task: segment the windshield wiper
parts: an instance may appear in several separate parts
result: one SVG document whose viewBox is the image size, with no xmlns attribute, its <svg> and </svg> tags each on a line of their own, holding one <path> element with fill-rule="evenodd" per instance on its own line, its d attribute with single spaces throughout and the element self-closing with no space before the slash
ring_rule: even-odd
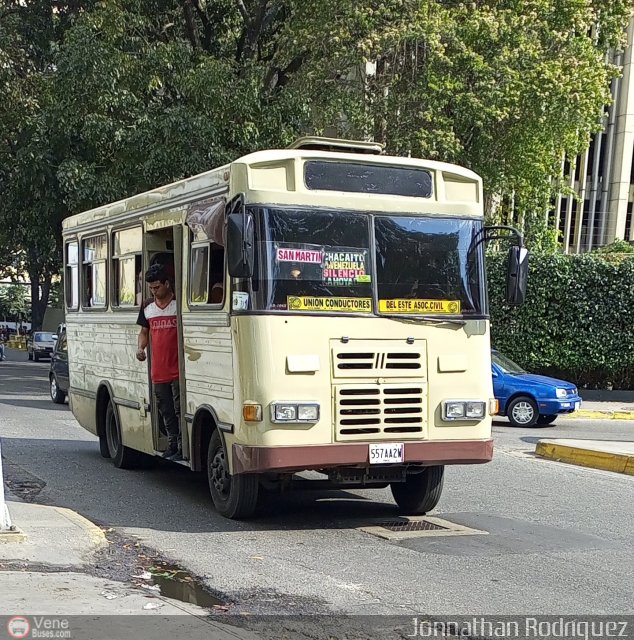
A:
<svg viewBox="0 0 634 640">
<path fill-rule="evenodd" d="M 423 315 L 380 314 L 379 317 L 383 317 L 394 320 L 401 321 L 411 324 L 417 324 L 421 322 L 425 322 L 435 324 L 452 324 L 460 326 L 464 326 L 467 322 L 463 319 L 449 318 L 444 318 L 435 316 Z"/>
</svg>

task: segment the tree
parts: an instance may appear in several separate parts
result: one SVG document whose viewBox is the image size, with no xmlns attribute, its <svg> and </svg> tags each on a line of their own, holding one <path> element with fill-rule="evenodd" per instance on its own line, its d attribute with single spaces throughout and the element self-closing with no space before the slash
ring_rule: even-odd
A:
<svg viewBox="0 0 634 640">
<path fill-rule="evenodd" d="M 0 13 L 0 86 L 2 90 L 0 111 L 0 272 L 10 267 L 14 273 L 27 273 L 31 282 L 32 318 L 34 328 L 40 328 L 47 303 L 52 276 L 59 272 L 61 261 L 61 221 L 68 211 L 65 205 L 66 194 L 61 190 L 57 170 L 67 148 L 55 135 L 55 124 L 51 119 L 57 74 L 56 59 L 59 43 L 78 15 L 94 6 L 94 1 L 82 2 L 78 0 L 5 0 Z"/>
<path fill-rule="evenodd" d="M 0 286 L 0 318 L 4 322 L 18 322 L 29 319 L 29 308 L 26 287 L 19 285 L 14 284 L 8 285 Z"/>
<path fill-rule="evenodd" d="M 619 47 L 631 6 L 627 0 L 591 0 L 567 4 L 557 0 L 481 0 L 470 3 L 438 0 L 116 0 L 6 0 L 0 16 L 0 265 L 26 269 L 33 284 L 33 323 L 39 327 L 53 277 L 61 267 L 61 222 L 65 216 L 206 170 L 263 147 L 284 146 L 300 133 L 326 131 L 349 137 L 371 136 L 386 143 L 389 152 L 459 162 L 483 175 L 492 219 L 502 214 L 493 204 L 511 198 L 529 234 L 538 238 L 554 175 L 563 154 L 575 155 L 600 126 L 602 110 L 609 98 L 608 83 L 616 70 L 604 61 L 607 47 Z"/>
<path fill-rule="evenodd" d="M 311 85 L 324 89 L 330 68 L 342 73 L 361 57 L 376 64 L 376 71 L 366 77 L 358 73 L 355 80 L 365 83 L 365 91 L 356 109 L 348 109 L 346 123 L 350 131 L 363 131 L 386 143 L 388 151 L 464 164 L 483 176 L 489 215 L 498 221 L 501 211 L 496 205 L 508 198 L 528 231 L 535 231 L 544 224 L 544 212 L 555 184 L 550 178 L 558 175 L 563 154 L 573 157 L 589 146 L 590 135 L 601 129 L 604 107 L 609 101 L 609 81 L 619 71 L 604 60 L 608 47 L 621 47 L 632 7 L 630 1 L 566 3 L 555 0 L 485 0 L 476 2 L 414 1 L 386 2 L 372 9 L 365 2 L 352 20 L 344 3 L 337 4 L 329 38 L 319 23 L 323 14 L 310 15 L 309 5 L 305 5 L 306 25 L 298 40 L 322 54 L 313 58 L 313 68 L 300 80 L 308 91 Z M 334 30 L 340 22 L 356 28 Z M 333 114 L 324 108 L 326 118 Z"/>
</svg>

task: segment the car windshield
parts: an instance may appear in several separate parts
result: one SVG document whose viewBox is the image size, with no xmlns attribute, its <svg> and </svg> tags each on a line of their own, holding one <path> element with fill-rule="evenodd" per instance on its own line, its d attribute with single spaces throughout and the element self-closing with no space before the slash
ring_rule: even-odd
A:
<svg viewBox="0 0 634 640">
<path fill-rule="evenodd" d="M 53 341 L 53 334 L 51 333 L 35 333 L 34 338 L 35 342 L 48 342 Z"/>
<path fill-rule="evenodd" d="M 503 372 L 506 373 L 516 374 L 527 373 L 521 367 L 507 357 L 503 355 L 498 352 L 492 352 L 492 362 L 502 369 Z"/>
<path fill-rule="evenodd" d="M 256 272 L 252 282 L 251 309 L 255 310 L 427 315 L 431 314 L 476 317 L 486 314 L 482 246 L 473 242 L 482 227 L 480 220 L 425 216 L 376 214 L 365 212 L 304 208 L 269 207 L 252 209 L 256 219 L 257 237 Z"/>
</svg>

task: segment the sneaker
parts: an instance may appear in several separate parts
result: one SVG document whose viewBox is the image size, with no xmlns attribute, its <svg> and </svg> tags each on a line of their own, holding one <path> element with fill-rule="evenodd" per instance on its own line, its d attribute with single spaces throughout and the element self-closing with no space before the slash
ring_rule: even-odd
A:
<svg viewBox="0 0 634 640">
<path fill-rule="evenodd" d="M 172 457 L 178 454 L 178 449 L 177 451 L 176 447 L 172 447 L 170 446 L 162 455 L 161 457 L 165 459 L 172 459 Z"/>
<path fill-rule="evenodd" d="M 183 461 L 184 459 L 180 450 L 177 450 L 177 451 L 168 457 L 167 458 L 168 460 L 173 461 Z"/>
</svg>

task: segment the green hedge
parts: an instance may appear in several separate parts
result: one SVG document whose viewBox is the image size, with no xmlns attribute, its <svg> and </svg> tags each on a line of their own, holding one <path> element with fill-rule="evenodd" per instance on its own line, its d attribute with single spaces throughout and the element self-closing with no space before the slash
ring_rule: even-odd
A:
<svg viewBox="0 0 634 640">
<path fill-rule="evenodd" d="M 505 305 L 506 253 L 492 253 L 487 256 L 488 287 L 491 310 L 492 344 L 528 370 L 569 380 L 581 387 L 606 388 L 611 383 L 614 389 L 634 389 L 634 257 L 628 256 L 590 254 L 570 256 L 530 254 L 527 302 L 518 308 Z"/>
</svg>

